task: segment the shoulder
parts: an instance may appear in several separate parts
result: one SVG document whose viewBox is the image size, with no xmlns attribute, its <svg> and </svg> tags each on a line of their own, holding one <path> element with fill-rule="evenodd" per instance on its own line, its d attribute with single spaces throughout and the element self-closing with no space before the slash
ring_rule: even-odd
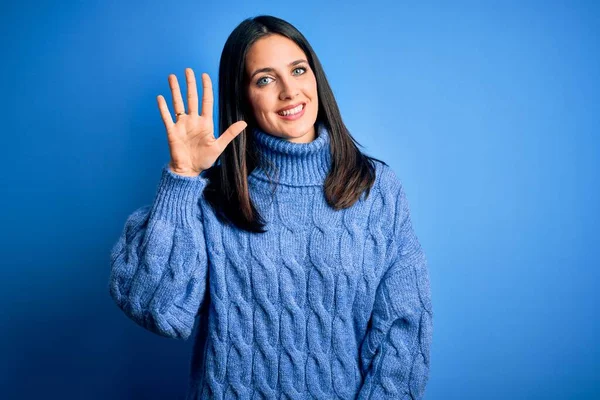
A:
<svg viewBox="0 0 600 400">
<path fill-rule="evenodd" d="M 376 173 L 375 184 L 376 190 L 386 197 L 389 196 L 395 197 L 399 195 L 403 185 L 399 175 L 395 172 L 393 168 L 383 161 L 377 159 L 373 159 Z"/>
<path fill-rule="evenodd" d="M 378 177 L 376 183 L 377 183 L 380 201 L 379 214 L 383 224 L 382 230 L 389 234 L 390 244 L 399 244 L 399 246 L 392 246 L 390 253 L 391 259 L 395 258 L 396 251 L 400 248 L 404 255 L 411 251 L 420 249 L 420 245 L 412 224 L 411 211 L 411 206 L 405 190 L 404 185 L 399 175 L 388 165 L 382 162 L 376 162 Z"/>
<path fill-rule="evenodd" d="M 373 201 L 379 205 L 376 207 L 381 220 L 388 225 L 391 231 L 397 231 L 402 224 L 409 218 L 410 210 L 410 206 L 401 177 L 391 166 L 381 161 L 374 161 L 376 166 L 375 197 Z"/>
</svg>

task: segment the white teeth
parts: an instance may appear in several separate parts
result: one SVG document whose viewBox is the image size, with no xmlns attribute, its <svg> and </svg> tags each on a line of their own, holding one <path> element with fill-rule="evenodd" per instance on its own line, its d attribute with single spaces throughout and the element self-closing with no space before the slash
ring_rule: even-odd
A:
<svg viewBox="0 0 600 400">
<path fill-rule="evenodd" d="M 285 116 L 293 115 L 303 110 L 304 105 L 302 104 L 293 109 L 277 113 L 280 115 Z"/>
</svg>

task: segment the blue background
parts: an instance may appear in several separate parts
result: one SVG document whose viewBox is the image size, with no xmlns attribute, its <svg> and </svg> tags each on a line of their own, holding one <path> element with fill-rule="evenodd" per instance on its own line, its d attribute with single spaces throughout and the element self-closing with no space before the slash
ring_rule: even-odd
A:
<svg viewBox="0 0 600 400">
<path fill-rule="evenodd" d="M 192 342 L 161 338 L 132 323 L 114 304 L 108 293 L 109 253 L 131 211 L 152 201 L 169 151 L 155 96 L 163 93 L 171 106 L 167 75 L 174 72 L 183 83 L 185 67 L 211 74 L 216 91 L 219 56 L 228 34 L 246 17 L 269 13 L 288 20 L 304 33 L 321 59 L 348 127 L 367 153 L 388 162 L 404 182 L 416 231 L 429 259 L 434 315 L 434 334 L 426 399 L 600 399 L 599 298 L 599 236 L 600 8 L 595 2 L 356 2 L 217 2 L 179 1 L 118 2 L 114 1 L 2 3 L 0 16 L 2 141 L 4 162 L 0 213 L 1 257 L 1 398 L 128 399 L 183 399 Z"/>
</svg>

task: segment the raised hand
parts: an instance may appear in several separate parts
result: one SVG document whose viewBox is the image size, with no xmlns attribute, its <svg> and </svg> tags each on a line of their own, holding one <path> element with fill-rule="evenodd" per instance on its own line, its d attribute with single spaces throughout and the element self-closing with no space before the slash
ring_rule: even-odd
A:
<svg viewBox="0 0 600 400">
<path fill-rule="evenodd" d="M 174 74 L 169 75 L 168 79 L 172 94 L 173 106 L 176 116 L 176 122 L 174 122 L 163 95 L 157 95 L 158 105 L 167 133 L 171 159 L 169 165 L 170 169 L 175 173 L 185 176 L 197 176 L 203 171 L 211 167 L 230 142 L 247 127 L 247 122 L 239 121 L 233 124 L 217 138 L 214 137 L 213 110 L 213 93 L 211 80 L 208 74 L 202 73 L 202 114 L 198 110 L 198 96 L 194 71 L 190 68 L 186 68 L 185 72 L 186 76 L 187 90 L 188 112 L 186 112 L 177 78 Z"/>
</svg>

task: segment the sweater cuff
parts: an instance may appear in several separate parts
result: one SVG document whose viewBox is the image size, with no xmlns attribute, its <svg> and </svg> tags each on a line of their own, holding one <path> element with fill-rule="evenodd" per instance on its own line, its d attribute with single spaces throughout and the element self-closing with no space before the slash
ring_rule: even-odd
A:
<svg viewBox="0 0 600 400">
<path fill-rule="evenodd" d="M 208 183 L 208 179 L 200 175 L 196 177 L 188 177 L 179 175 L 171 171 L 167 163 L 163 167 L 161 177 L 150 215 L 150 217 L 170 222 L 176 225 L 189 225 L 199 218 L 199 201 L 202 195 L 204 189 Z"/>
</svg>

